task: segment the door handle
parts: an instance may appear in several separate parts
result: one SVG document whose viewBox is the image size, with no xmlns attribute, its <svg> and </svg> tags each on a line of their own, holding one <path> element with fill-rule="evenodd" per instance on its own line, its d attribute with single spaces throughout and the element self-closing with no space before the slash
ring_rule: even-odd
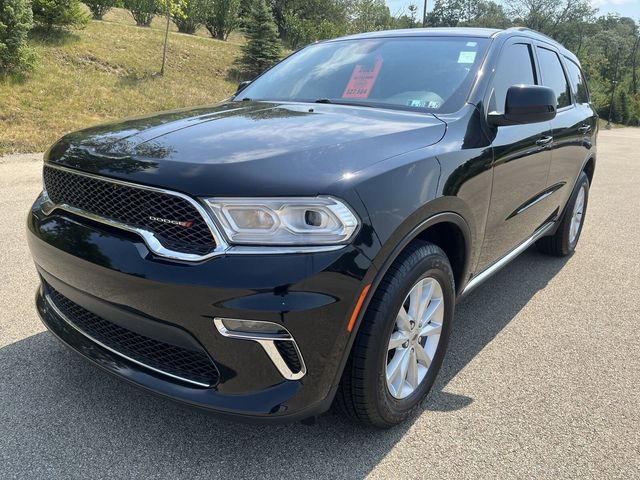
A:
<svg viewBox="0 0 640 480">
<path fill-rule="evenodd" d="M 591 125 L 585 124 L 578 128 L 578 132 L 582 134 L 584 134 L 588 133 L 591 129 Z"/>
<path fill-rule="evenodd" d="M 553 141 L 553 137 L 551 136 L 545 136 L 541 137 L 536 141 L 536 145 L 540 146 L 544 146 L 548 145 Z"/>
</svg>

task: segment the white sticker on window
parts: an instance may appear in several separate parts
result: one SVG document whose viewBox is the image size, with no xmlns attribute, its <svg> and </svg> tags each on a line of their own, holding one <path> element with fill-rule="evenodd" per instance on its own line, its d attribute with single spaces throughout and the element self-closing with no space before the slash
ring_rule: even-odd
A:
<svg viewBox="0 0 640 480">
<path fill-rule="evenodd" d="M 467 42 L 466 45 L 468 47 L 475 47 L 477 44 L 477 42 Z"/>
<path fill-rule="evenodd" d="M 465 64 L 469 64 L 474 63 L 476 55 L 476 52 L 470 51 L 461 51 L 459 54 L 458 63 Z"/>
</svg>

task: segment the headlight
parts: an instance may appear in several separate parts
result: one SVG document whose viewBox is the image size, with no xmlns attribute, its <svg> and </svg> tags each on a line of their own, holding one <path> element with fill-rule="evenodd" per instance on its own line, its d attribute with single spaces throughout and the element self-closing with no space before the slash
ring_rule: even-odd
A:
<svg viewBox="0 0 640 480">
<path fill-rule="evenodd" d="M 353 236 L 359 225 L 358 219 L 347 205 L 332 197 L 301 198 L 209 198 L 205 200 L 231 243 L 236 244 L 281 245 L 328 245 L 345 243 Z"/>
</svg>

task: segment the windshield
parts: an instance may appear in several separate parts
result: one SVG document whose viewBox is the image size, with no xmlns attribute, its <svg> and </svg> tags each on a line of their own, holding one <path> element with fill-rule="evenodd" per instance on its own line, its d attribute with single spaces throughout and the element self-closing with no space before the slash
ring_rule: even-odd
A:
<svg viewBox="0 0 640 480">
<path fill-rule="evenodd" d="M 334 41 L 310 45 L 292 55 L 263 74 L 236 96 L 235 100 L 317 102 L 347 104 L 447 113 L 459 110 L 463 105 L 489 42 L 487 38 L 453 37 L 397 37 Z"/>
</svg>

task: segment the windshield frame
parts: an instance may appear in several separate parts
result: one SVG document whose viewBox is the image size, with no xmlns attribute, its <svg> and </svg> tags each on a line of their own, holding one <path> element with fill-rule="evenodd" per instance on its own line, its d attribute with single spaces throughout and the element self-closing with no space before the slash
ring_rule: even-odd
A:
<svg viewBox="0 0 640 480">
<path fill-rule="evenodd" d="M 469 103 L 469 99 L 476 86 L 491 48 L 493 38 L 475 35 L 448 35 L 444 34 L 432 35 L 382 35 L 377 36 L 355 37 L 345 37 L 316 42 L 305 46 L 291 53 L 256 77 L 244 88 L 240 91 L 235 93 L 230 99 L 234 101 L 247 101 L 273 103 L 320 104 L 338 105 L 369 108 L 375 108 L 416 113 L 450 115 L 460 111 L 465 105 Z M 343 98 L 315 98 L 303 99 L 281 98 L 252 98 L 246 96 L 247 90 L 250 90 L 252 85 L 272 70 L 301 52 L 317 46 L 335 43 L 368 41 L 376 39 L 390 40 L 403 39 L 458 39 L 462 41 L 475 41 L 484 43 L 483 49 L 473 70 L 463 81 L 459 87 L 446 99 L 440 108 L 436 109 L 424 107 L 414 107 L 400 104 L 370 101 L 366 99 L 357 99 L 353 101 Z M 455 108 L 443 108 L 454 103 L 455 99 Z"/>
</svg>

